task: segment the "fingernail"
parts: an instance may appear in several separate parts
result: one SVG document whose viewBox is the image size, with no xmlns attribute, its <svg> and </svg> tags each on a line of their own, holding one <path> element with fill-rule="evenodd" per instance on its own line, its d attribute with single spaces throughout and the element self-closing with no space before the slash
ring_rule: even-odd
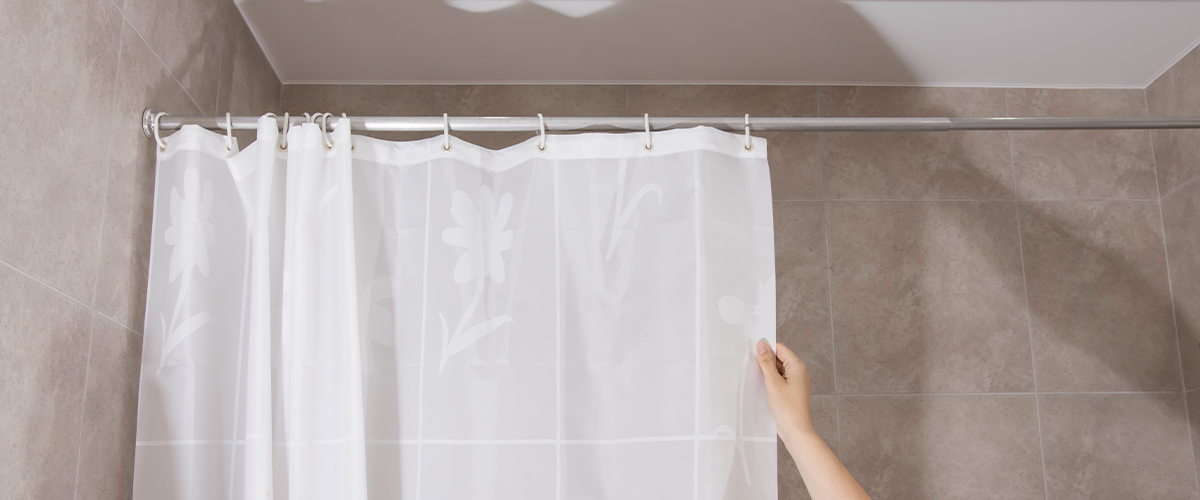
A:
<svg viewBox="0 0 1200 500">
<path fill-rule="evenodd" d="M 761 341 L 757 343 L 756 348 L 757 354 L 760 355 L 765 354 L 768 350 L 769 349 L 766 343 Z"/>
</svg>

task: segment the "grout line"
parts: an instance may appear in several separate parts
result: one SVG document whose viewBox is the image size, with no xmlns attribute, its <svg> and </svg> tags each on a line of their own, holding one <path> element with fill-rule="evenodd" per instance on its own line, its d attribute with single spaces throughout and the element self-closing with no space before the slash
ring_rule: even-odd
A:
<svg viewBox="0 0 1200 500">
<path fill-rule="evenodd" d="M 151 52 L 180 88 L 193 104 L 196 110 L 203 114 L 203 109 L 190 94 L 187 89 L 180 81 L 171 69 L 159 55 L 152 46 L 129 20 L 125 15 L 124 11 L 121 12 L 124 21 L 142 41 L 146 48 Z"/>
<path fill-rule="evenodd" d="M 99 285 L 100 271 L 103 267 L 102 261 L 103 251 L 103 241 L 107 210 L 107 200 L 110 186 L 108 181 L 112 170 L 113 154 L 111 144 L 109 144 L 106 155 L 100 207 L 100 216 L 96 247 L 95 268 L 93 272 L 93 290 L 91 301 L 93 310 L 96 309 Z M 115 125 L 114 121 L 118 113 L 118 103 L 120 99 L 120 94 L 117 90 L 119 86 L 123 55 L 123 34 L 125 27 L 123 23 L 118 46 L 116 72 L 114 79 L 114 90 L 110 107 L 109 125 L 111 129 Z"/>
<path fill-rule="evenodd" d="M 1027 325 L 1031 359 L 1031 371 L 1034 387 L 1035 414 L 1037 421 L 1039 448 L 1043 477 L 1044 497 L 1049 500 L 1048 474 L 1046 468 L 1044 442 L 1040 411 L 1040 399 L 1038 395 L 1038 387 L 1036 373 L 1036 359 L 1034 348 L 1034 341 L 1032 331 L 1031 312 L 1029 300 L 1028 283 L 1023 247 L 1023 239 L 1020 221 L 1020 207 L 1014 202 L 1014 215 L 1016 220 L 1019 251 L 1021 262 L 1022 275 L 1026 309 Z M 1011 158 L 1011 150 L 1012 144 L 1010 139 L 1010 166 L 1012 165 Z M 1015 166 L 1014 168 L 1014 186 L 1015 184 Z"/>
<path fill-rule="evenodd" d="M 1200 390 L 1200 387 L 1198 387 L 1196 388 L 1190 389 L 1183 392 L 1187 393 L 1195 391 Z"/>
<path fill-rule="evenodd" d="M 90 357 L 92 350 L 96 328 L 94 315 L 89 315 L 89 336 L 88 351 L 85 360 L 85 377 L 82 389 L 79 429 L 78 434 L 78 443 L 74 489 L 72 498 L 78 498 L 78 489 L 82 458 L 83 434 L 83 430 L 87 415 L 86 405 L 88 388 L 88 381 L 90 374 Z"/>
<path fill-rule="evenodd" d="M 1200 179 L 1200 175 L 1197 175 L 1173 188 L 1165 194 L 1160 196 L 1160 200 L 1164 199 L 1186 187 Z"/>
<path fill-rule="evenodd" d="M 0 263 L 8 267 L 19 274 L 36 282 L 50 289 L 68 299 L 92 311 L 92 307 L 75 297 L 58 288 L 53 286 L 38 278 L 22 270 L 2 259 L 0 259 Z"/>
<path fill-rule="evenodd" d="M 1181 341 L 1175 304 L 1174 299 L 1173 282 L 1167 245 L 1165 219 L 1162 206 L 1163 197 L 1157 173 L 1157 160 L 1155 152 L 1153 135 L 1151 132 L 1150 137 L 1152 156 L 1157 192 L 1159 196 L 1158 207 L 1160 218 L 1160 225 L 1164 254 L 1164 262 L 1167 276 L 1169 296 L 1172 312 L 1173 325 L 1176 333 L 1177 358 L 1180 369 L 1180 387 L 1184 394 L 1183 400 L 1185 421 L 1190 423 L 1187 425 L 1189 442 L 1194 445 L 1190 448 L 1192 452 L 1194 479 L 1194 491 L 1200 490 L 1200 468 L 1197 468 L 1197 460 L 1194 443 L 1195 444 L 1187 401 L 1187 381 L 1182 359 L 1184 347 Z M 1148 101 L 1145 90 L 1143 94 L 1147 112 L 1149 114 Z"/>
<path fill-rule="evenodd" d="M 827 267 L 827 287 L 829 304 L 831 349 L 832 381 L 832 388 L 835 406 L 835 416 L 836 442 L 838 449 L 837 453 L 840 457 L 841 449 L 840 416 L 840 406 L 838 399 L 836 350 L 836 338 L 834 330 L 834 314 L 832 296 L 832 290 L 833 286 L 831 268 L 832 257 L 830 252 L 829 237 L 829 220 L 827 204 L 822 204 L 823 219 Z"/>
<path fill-rule="evenodd" d="M 1146 88 L 1139 84 L 1090 85 L 1086 84 L 1073 85 L 1028 83 L 981 83 L 951 82 L 932 83 L 926 82 L 870 82 L 848 81 L 815 81 L 807 82 L 785 81 L 749 81 L 727 80 L 706 81 L 686 80 L 669 81 L 637 80 L 508 80 L 496 81 L 460 80 L 397 80 L 391 79 L 350 81 L 318 79 L 286 79 L 277 73 L 282 84 L 301 86 L 333 86 L 337 85 L 354 86 L 513 86 L 518 85 L 537 86 L 747 86 L 800 87 L 876 87 L 1018 89 L 1104 90 L 1140 90 Z M 247 17 L 246 23 L 253 33 L 255 29 Z M 265 46 L 262 51 L 267 54 Z"/>
<path fill-rule="evenodd" d="M 883 397 L 892 396 L 896 397 L 917 396 L 1028 396 L 1051 395 L 1128 395 L 1151 394 L 1179 394 L 1183 391 L 1043 391 L 1039 392 L 994 392 L 990 393 L 982 392 L 929 393 L 847 393 L 839 394 L 838 397 Z"/>
</svg>

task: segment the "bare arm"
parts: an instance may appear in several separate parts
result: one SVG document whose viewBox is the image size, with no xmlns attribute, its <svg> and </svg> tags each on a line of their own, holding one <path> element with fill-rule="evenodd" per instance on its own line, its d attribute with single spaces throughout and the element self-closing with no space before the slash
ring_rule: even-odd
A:
<svg viewBox="0 0 1200 500">
<path fill-rule="evenodd" d="M 778 433 L 795 462 L 813 500 L 870 500 L 869 496 L 851 475 L 828 446 L 818 437 L 812 426 L 810 411 L 810 376 L 805 365 L 791 350 L 781 343 L 777 343 L 778 359 L 768 344 L 761 341 L 755 346 L 757 359 L 764 374 L 769 409 L 777 424 Z"/>
</svg>

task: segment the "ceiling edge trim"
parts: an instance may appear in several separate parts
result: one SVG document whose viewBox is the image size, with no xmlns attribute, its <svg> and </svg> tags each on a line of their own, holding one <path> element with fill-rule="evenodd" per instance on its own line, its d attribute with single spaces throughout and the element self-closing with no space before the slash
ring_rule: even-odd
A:
<svg viewBox="0 0 1200 500">
<path fill-rule="evenodd" d="M 1172 59 L 1161 69 L 1148 80 L 1145 83 L 1142 88 L 1145 89 L 1151 85 L 1164 74 L 1176 65 L 1180 61 L 1198 47 L 1200 47 L 1200 38 L 1198 38 Z"/>
<path fill-rule="evenodd" d="M 242 3 L 246 0 L 235 0 L 234 4 L 238 11 L 241 17 L 243 22 L 247 25 L 260 49 L 263 53 L 272 69 L 281 83 L 281 85 L 286 84 L 285 78 L 279 67 L 255 25 L 246 14 L 242 7 Z"/>
<path fill-rule="evenodd" d="M 404 85 L 414 86 L 465 85 L 655 85 L 700 85 L 785 86 L 856 86 L 881 87 L 1008 88 L 1053 89 L 1100 89 L 1123 90 L 1143 90 L 1147 86 L 1135 84 L 1086 84 L 1072 85 L 1050 84 L 1011 84 L 965 83 L 901 82 L 865 82 L 843 81 L 818 82 L 728 81 L 539 81 L 408 81 L 403 80 L 353 81 L 321 80 L 291 80 L 282 82 L 283 85 Z"/>
</svg>

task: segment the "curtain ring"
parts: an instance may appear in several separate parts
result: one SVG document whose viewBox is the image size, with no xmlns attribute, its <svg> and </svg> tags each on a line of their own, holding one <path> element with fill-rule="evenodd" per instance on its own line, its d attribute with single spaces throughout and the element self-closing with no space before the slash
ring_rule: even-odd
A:
<svg viewBox="0 0 1200 500">
<path fill-rule="evenodd" d="M 443 151 L 450 151 L 452 146 L 450 140 L 450 128 L 448 116 L 448 112 L 443 114 L 444 128 L 444 142 L 441 147 Z"/>
<path fill-rule="evenodd" d="M 282 136 L 282 140 L 278 146 L 280 151 L 287 151 L 287 136 L 290 130 L 290 117 L 289 113 L 285 112 L 284 119 L 284 123 Z"/>
<path fill-rule="evenodd" d="M 744 147 L 745 151 L 752 151 L 753 147 L 752 139 L 750 133 L 750 115 L 746 113 L 745 118 L 745 139 L 746 141 Z"/>
<path fill-rule="evenodd" d="M 651 131 L 648 112 L 644 116 L 645 120 L 645 124 L 646 142 L 644 146 L 645 150 L 650 151 L 652 150 L 654 146 L 651 137 Z"/>
<path fill-rule="evenodd" d="M 226 115 L 226 146 L 227 152 L 231 152 L 233 143 L 232 124 L 231 113 L 227 112 Z"/>
<path fill-rule="evenodd" d="M 348 118 L 345 112 L 344 111 L 341 115 L 342 119 L 347 119 L 347 127 L 350 127 L 349 123 Z M 351 140 L 351 151 L 355 151 L 355 143 L 354 145 L 352 138 Z M 351 131 L 352 133 L 352 129 L 351 127 Z"/>
<path fill-rule="evenodd" d="M 328 132 L 328 128 L 327 119 L 332 116 L 329 112 L 320 114 L 322 135 L 325 145 L 328 150 L 332 150 L 334 147 L 334 142 L 330 138 Z"/>
<path fill-rule="evenodd" d="M 546 131 L 543 114 L 539 113 L 537 114 L 539 121 L 540 137 L 540 141 L 537 146 L 538 151 L 546 151 Z"/>
<path fill-rule="evenodd" d="M 153 116 L 152 123 L 153 136 L 160 152 L 161 151 L 165 152 L 167 147 L 166 141 L 160 137 L 160 118 L 163 116 L 170 116 L 165 112 L 158 112 Z"/>
</svg>

